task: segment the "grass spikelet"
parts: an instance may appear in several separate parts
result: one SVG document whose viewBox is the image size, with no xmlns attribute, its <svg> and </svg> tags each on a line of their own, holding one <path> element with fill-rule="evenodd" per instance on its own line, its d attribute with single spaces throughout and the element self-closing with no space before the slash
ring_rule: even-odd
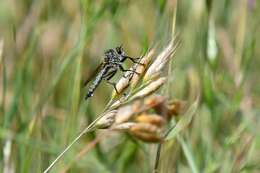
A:
<svg viewBox="0 0 260 173">
<path fill-rule="evenodd" d="M 127 74 L 127 77 L 122 77 L 116 85 L 117 91 L 119 92 L 117 92 L 114 90 L 112 94 L 112 98 L 114 99 L 115 98 L 124 92 L 125 89 L 129 86 L 131 78 L 130 73 L 130 72 L 125 73 Z"/>
<path fill-rule="evenodd" d="M 125 122 L 132 118 L 134 114 L 140 110 L 141 109 L 141 105 L 140 101 L 135 101 L 133 104 L 124 106 L 119 108 L 118 111 L 118 116 L 116 116 L 116 118 L 115 123 L 118 124 Z"/>
<path fill-rule="evenodd" d="M 154 107 L 156 106 L 164 103 L 166 99 L 164 96 L 160 95 L 153 95 L 149 97 L 144 100 L 144 104 L 150 107 Z"/>
<path fill-rule="evenodd" d="M 149 133 L 141 131 L 135 131 L 134 133 L 132 132 L 131 134 L 141 140 L 145 142 L 153 143 L 157 143 L 162 141 L 162 137 L 157 134 Z"/>
<path fill-rule="evenodd" d="M 162 71 L 167 63 L 168 63 L 170 59 L 174 54 L 176 51 L 177 46 L 173 40 L 172 40 L 164 50 L 159 54 L 155 60 L 148 69 L 144 77 L 144 80 L 147 81 L 152 79 L 156 79 L 162 72 Z"/>
<path fill-rule="evenodd" d="M 161 115 L 155 114 L 149 114 L 143 113 L 145 114 L 142 114 L 136 117 L 135 120 L 136 122 L 145 123 L 151 124 L 156 126 L 158 127 L 162 127 L 165 123 L 165 119 L 160 116 Z"/>
<path fill-rule="evenodd" d="M 130 128 L 136 124 L 137 123 L 131 122 L 125 122 L 127 123 L 117 124 L 115 125 L 110 128 L 112 130 L 122 131 L 126 131 L 130 129 Z"/>
<path fill-rule="evenodd" d="M 144 57 L 142 57 L 140 62 L 142 65 L 139 64 L 136 69 L 136 72 L 140 74 L 138 75 L 139 74 L 134 74 L 131 82 L 131 87 L 134 88 L 135 88 L 138 83 L 140 79 L 144 73 L 147 67 L 151 61 L 155 53 L 155 49 L 151 49 Z"/>
<path fill-rule="evenodd" d="M 167 105 L 167 115 L 170 119 L 172 117 L 170 116 L 175 116 L 180 114 L 181 112 L 182 114 L 181 110 L 183 110 L 185 105 L 186 104 L 182 101 L 177 100 L 173 101 L 170 101 Z"/>
<path fill-rule="evenodd" d="M 129 71 L 125 73 L 123 77 L 122 76 L 118 82 L 117 82 L 116 86 L 117 92 L 115 89 L 112 94 L 112 99 L 113 99 L 117 97 L 125 91 L 128 87 L 129 86 L 134 74 L 132 74 L 134 73 Z M 136 63 L 134 66 L 129 69 L 132 70 L 136 71 L 137 65 Z"/>
<path fill-rule="evenodd" d="M 113 110 L 107 113 L 96 123 L 95 127 L 98 129 L 105 129 L 110 127 L 115 121 L 115 117 L 117 113 L 117 110 Z"/>
<path fill-rule="evenodd" d="M 161 141 L 160 130 L 157 126 L 151 124 L 145 123 L 138 123 L 134 125 L 129 130 L 131 134 L 139 139 L 140 139 L 146 142 L 157 142 Z"/>
<path fill-rule="evenodd" d="M 132 97 L 133 100 L 136 99 L 145 97 L 153 93 L 157 90 L 166 82 L 166 78 L 164 77 L 162 77 L 158 79 L 154 81 L 153 81 L 147 86 L 140 91 L 138 92 L 133 96 Z"/>
</svg>

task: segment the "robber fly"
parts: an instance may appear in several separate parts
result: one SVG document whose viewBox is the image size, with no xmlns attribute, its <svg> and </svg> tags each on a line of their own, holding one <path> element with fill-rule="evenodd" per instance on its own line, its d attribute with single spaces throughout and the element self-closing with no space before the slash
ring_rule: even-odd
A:
<svg viewBox="0 0 260 173">
<path fill-rule="evenodd" d="M 103 61 L 98 67 L 95 71 L 97 74 L 92 84 L 89 88 L 86 96 L 85 99 L 87 99 L 90 97 L 92 97 L 94 92 L 103 79 L 105 79 L 108 84 L 112 85 L 117 93 L 118 93 L 118 91 L 116 87 L 116 83 L 115 83 L 109 80 L 115 75 L 118 70 L 122 70 L 120 71 L 125 72 L 129 71 L 138 74 L 136 71 L 128 69 L 124 69 L 122 65 L 125 60 L 128 59 L 132 61 L 133 63 L 142 64 L 137 61 L 141 58 L 133 58 L 129 56 L 126 55 L 122 47 L 123 46 L 120 46 L 113 49 L 108 49 L 110 50 L 105 51 L 104 55 L 104 59 Z M 93 76 L 83 84 L 86 86 Z"/>
</svg>

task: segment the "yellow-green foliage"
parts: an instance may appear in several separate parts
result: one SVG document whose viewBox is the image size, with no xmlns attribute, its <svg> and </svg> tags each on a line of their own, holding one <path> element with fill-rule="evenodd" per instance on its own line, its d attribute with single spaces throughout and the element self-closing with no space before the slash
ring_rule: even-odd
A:
<svg viewBox="0 0 260 173">
<path fill-rule="evenodd" d="M 168 140 L 161 145 L 161 150 L 157 150 L 158 145 L 145 143 L 128 134 L 111 132 L 104 130 L 92 132 L 84 135 L 57 163 L 50 172 L 82 172 L 94 173 L 98 172 L 139 173 L 153 172 L 154 167 L 161 173 L 188 172 L 217 172 L 230 173 L 260 171 L 260 144 L 259 127 L 260 84 L 259 80 L 260 66 L 260 30 L 259 25 L 260 13 L 259 2 L 255 0 L 215 0 L 144 0 L 140 1 L 120 0 L 63 0 L 59 1 L 45 0 L 1 0 L 0 5 L 0 172 L 35 173 L 43 172 L 74 138 L 104 110 L 111 97 L 112 87 L 103 82 L 95 92 L 94 96 L 87 101 L 83 99 L 87 91 L 82 84 L 87 77 L 102 60 L 104 51 L 122 44 L 128 55 L 134 57 L 142 56 L 151 48 L 155 48 L 156 55 L 167 45 L 175 34 L 180 42 L 175 56 L 164 70 L 167 82 L 158 93 L 170 99 L 175 98 L 182 100 L 192 109 L 196 106 L 196 110 L 189 110 L 193 115 L 182 120 L 182 114 L 170 123 L 166 130 L 170 129 Z M 169 126 L 179 122 L 185 122 L 177 126 L 177 130 Z M 113 80 L 117 81 L 123 74 L 119 73 Z M 132 64 L 127 62 L 123 66 L 128 69 Z M 194 101 L 199 95 L 201 100 Z"/>
</svg>

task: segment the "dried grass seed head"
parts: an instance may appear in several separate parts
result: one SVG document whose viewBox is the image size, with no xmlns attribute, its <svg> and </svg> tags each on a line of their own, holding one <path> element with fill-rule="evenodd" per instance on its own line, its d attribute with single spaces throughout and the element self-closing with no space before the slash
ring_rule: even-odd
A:
<svg viewBox="0 0 260 173">
<path fill-rule="evenodd" d="M 160 134 L 161 130 L 156 126 L 151 124 L 145 123 L 135 123 L 129 130 L 129 132 L 134 136 L 141 140 L 145 141 L 146 142 L 157 142 L 161 141 L 161 136 Z"/>
<path fill-rule="evenodd" d="M 134 73 L 131 83 L 131 87 L 134 88 L 135 88 L 138 83 L 140 80 L 142 76 L 146 70 L 146 69 L 151 61 L 155 52 L 155 49 L 151 49 L 145 56 L 141 58 L 140 63 L 142 64 L 138 64 L 136 70 L 136 72 L 140 74 L 141 75 L 135 74 Z"/>
<path fill-rule="evenodd" d="M 160 75 L 163 69 L 171 57 L 172 57 L 176 50 L 177 46 L 175 46 L 173 39 L 164 50 L 159 54 L 155 60 L 148 69 L 144 77 L 144 79 L 145 81 L 156 78 Z"/>
<path fill-rule="evenodd" d="M 137 122 L 141 123 L 145 123 L 154 125 L 158 127 L 162 127 L 165 123 L 165 119 L 159 115 L 157 114 L 151 114 L 143 113 L 143 114 L 136 116 L 134 120 Z"/>
<path fill-rule="evenodd" d="M 163 103 L 167 100 L 166 99 L 165 97 L 161 95 L 158 95 L 154 94 L 156 95 L 152 95 L 147 98 L 144 100 L 144 104 L 149 107 L 151 107 L 151 108 L 161 104 L 165 104 Z"/>
<path fill-rule="evenodd" d="M 132 98 L 134 101 L 134 99 L 143 98 L 153 93 L 161 87 L 165 82 L 166 81 L 166 77 L 162 77 L 158 79 L 154 81 L 153 81 L 144 88 L 135 94 Z"/>
<path fill-rule="evenodd" d="M 118 96 L 120 95 L 118 94 L 122 94 L 129 85 L 130 81 L 129 77 L 124 78 L 123 76 L 117 83 L 116 86 L 117 92 L 115 89 L 112 94 L 112 98 L 114 98 Z M 126 75 L 128 73 L 127 71 Z"/>
<path fill-rule="evenodd" d="M 134 102 L 130 105 L 123 106 L 118 109 L 118 111 L 117 115 L 115 119 L 115 124 L 118 124 L 129 121 L 136 113 L 137 112 L 139 112 L 142 106 L 141 101 L 138 100 Z"/>
<path fill-rule="evenodd" d="M 125 122 L 127 123 L 117 124 L 113 125 L 110 129 L 112 130 L 121 131 L 127 131 L 128 130 L 136 124 L 135 122 Z"/>
<path fill-rule="evenodd" d="M 95 126 L 96 126 L 97 129 L 104 129 L 108 128 L 113 125 L 115 121 L 115 117 L 117 113 L 117 110 L 113 110 L 107 113 L 97 122 Z"/>
<path fill-rule="evenodd" d="M 141 140 L 145 142 L 156 143 L 160 142 L 162 141 L 162 137 L 158 134 L 151 133 L 147 133 L 139 131 L 134 132 L 136 133 L 131 133 L 132 135 Z"/>
<path fill-rule="evenodd" d="M 140 131 L 147 133 L 158 133 L 160 132 L 160 128 L 157 127 L 157 126 L 147 123 L 137 123 L 133 125 L 130 129 L 131 132 L 135 132 Z"/>
<path fill-rule="evenodd" d="M 180 115 L 179 114 L 183 112 L 185 106 L 185 102 L 178 100 L 173 100 L 175 101 L 170 101 L 167 105 L 167 115 L 169 120 L 172 116 Z"/>
<path fill-rule="evenodd" d="M 114 98 L 118 96 L 124 92 L 128 87 L 130 84 L 130 83 L 132 80 L 134 73 L 132 71 L 137 71 L 136 70 L 136 69 L 138 65 L 139 64 L 135 64 L 134 66 L 129 69 L 130 70 L 132 70 L 130 71 L 127 71 L 124 75 L 124 76 L 120 78 L 120 79 L 117 83 L 116 85 L 117 93 L 115 89 L 112 94 L 112 98 Z"/>
</svg>

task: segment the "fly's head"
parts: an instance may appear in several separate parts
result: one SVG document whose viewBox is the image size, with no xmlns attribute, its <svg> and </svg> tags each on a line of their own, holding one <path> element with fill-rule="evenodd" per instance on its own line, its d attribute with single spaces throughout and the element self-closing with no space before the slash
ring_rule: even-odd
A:
<svg viewBox="0 0 260 173">
<path fill-rule="evenodd" d="M 118 46 L 117 48 L 116 46 L 116 51 L 118 55 L 119 61 L 121 62 L 125 61 L 126 57 L 125 58 L 126 55 L 122 47 L 123 46 Z"/>
<path fill-rule="evenodd" d="M 117 63 L 122 62 L 126 59 L 124 50 L 123 50 L 122 46 L 119 46 L 114 49 L 110 49 L 105 52 L 105 57 L 104 57 L 105 62 L 110 63 Z"/>
</svg>

